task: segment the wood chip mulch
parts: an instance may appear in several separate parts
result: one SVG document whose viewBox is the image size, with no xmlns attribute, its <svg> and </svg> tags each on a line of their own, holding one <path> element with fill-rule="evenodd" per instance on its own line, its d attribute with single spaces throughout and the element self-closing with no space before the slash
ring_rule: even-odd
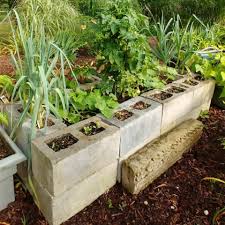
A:
<svg viewBox="0 0 225 225">
<path fill-rule="evenodd" d="M 7 75 L 12 77 L 15 76 L 15 69 L 12 62 L 11 56 L 7 55 L 0 55 L 0 75 Z"/>
<path fill-rule="evenodd" d="M 133 196 L 128 193 L 118 184 L 113 187 L 109 192 L 103 195 L 91 205 L 75 216 L 62 225 L 132 225 L 130 224 L 140 225 L 211 225 L 214 213 L 225 206 L 225 186 L 220 185 L 206 181 L 201 180 L 206 177 L 216 177 L 225 180 L 225 151 L 221 143 L 221 139 L 225 137 L 225 111 L 212 107 L 209 114 L 210 117 L 203 120 L 205 127 L 203 135 L 199 142 L 179 161 L 171 168 L 144 191 L 137 196 Z M 28 225 L 48 225 L 35 205 L 30 196 L 22 187 L 22 185 L 16 180 L 16 201 L 8 206 L 9 207 L 0 213 L 0 224 L 20 225 L 24 217 Z M 225 215 L 218 218 L 217 225 L 225 225 Z"/>
</svg>

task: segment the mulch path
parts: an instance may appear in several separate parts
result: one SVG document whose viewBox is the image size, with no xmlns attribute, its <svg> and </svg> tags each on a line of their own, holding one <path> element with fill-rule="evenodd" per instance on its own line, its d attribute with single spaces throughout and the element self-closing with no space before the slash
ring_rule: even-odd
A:
<svg viewBox="0 0 225 225">
<path fill-rule="evenodd" d="M 205 127 L 203 135 L 199 142 L 179 161 L 171 168 L 138 196 L 133 196 L 128 193 L 118 184 L 113 187 L 109 192 L 103 195 L 91 205 L 63 224 L 66 225 L 97 225 L 101 224 L 122 225 L 128 224 L 147 225 L 208 225 L 212 224 L 212 218 L 215 212 L 225 206 L 225 187 L 217 184 L 201 180 L 205 177 L 216 177 L 221 179 L 225 179 L 225 151 L 221 143 L 221 138 L 225 138 L 225 110 L 220 110 L 214 107 L 212 107 L 209 113 L 210 117 L 203 120 Z M 16 202 L 9 205 L 9 207 L 0 213 L 0 221 L 14 225 L 22 224 L 21 218 L 26 218 L 27 224 L 38 225 L 47 225 L 44 219 L 35 206 L 30 196 L 22 187 L 20 183 L 16 182 Z M 225 216 L 217 220 L 217 225 L 225 225 Z"/>
<path fill-rule="evenodd" d="M 11 58 L 11 56 L 7 55 L 0 55 L 0 75 L 5 75 L 14 76 L 15 74 L 15 70 L 12 63 Z"/>
</svg>

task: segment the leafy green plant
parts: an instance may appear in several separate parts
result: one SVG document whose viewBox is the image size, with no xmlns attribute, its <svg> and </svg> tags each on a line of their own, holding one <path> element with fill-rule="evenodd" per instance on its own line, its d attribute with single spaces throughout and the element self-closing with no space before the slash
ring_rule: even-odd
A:
<svg viewBox="0 0 225 225">
<path fill-rule="evenodd" d="M 0 96 L 1 96 L 5 95 L 4 96 L 8 98 L 6 99 L 10 99 L 13 91 L 14 86 L 13 83 L 13 79 L 10 77 L 6 75 L 0 75 Z"/>
<path fill-rule="evenodd" d="M 110 87 L 106 89 L 107 85 L 101 84 L 104 88 L 101 90 L 107 92 L 110 90 L 118 96 L 135 96 L 139 94 L 142 88 L 157 88 L 163 86 L 157 74 L 157 71 L 152 59 L 147 37 L 145 33 L 149 26 L 147 18 L 133 9 L 131 0 L 121 1 L 123 0 L 117 0 L 107 12 L 103 12 L 100 16 L 98 23 L 101 35 L 99 35 L 99 41 L 96 48 L 100 50 L 97 58 L 98 60 L 98 64 L 103 68 L 102 73 L 106 75 L 103 78 L 103 82 L 106 81 L 108 85 L 110 82 Z"/>
<path fill-rule="evenodd" d="M 5 113 L 0 112 L 0 124 L 2 124 L 6 126 L 8 126 L 8 115 Z"/>
<path fill-rule="evenodd" d="M 17 71 L 19 77 L 13 91 L 12 99 L 19 99 L 23 106 L 23 112 L 20 119 L 13 129 L 11 136 L 13 136 L 18 126 L 20 126 L 26 116 L 30 115 L 32 120 L 31 131 L 31 140 L 36 136 L 36 127 L 42 128 L 47 126 L 47 120 L 51 110 L 57 117 L 59 116 L 57 108 L 61 104 L 64 110 L 69 109 L 69 99 L 68 94 L 66 91 L 66 84 L 64 74 L 64 68 L 66 64 L 72 69 L 67 58 L 60 48 L 52 42 L 46 40 L 44 29 L 42 29 L 42 34 L 40 40 L 36 41 L 34 37 L 36 32 L 33 29 L 33 25 L 31 25 L 29 38 L 26 36 L 18 13 L 14 11 L 17 19 L 20 41 L 22 43 L 23 51 L 23 57 L 21 56 L 16 37 L 15 39 L 15 43 L 17 50 L 17 56 L 12 55 Z M 58 64 L 60 64 L 60 73 L 56 75 L 56 69 L 58 68 Z M 52 54 L 53 48 L 56 53 L 53 58 Z M 14 37 L 16 32 L 12 26 Z"/>
<path fill-rule="evenodd" d="M 196 55 L 192 57 L 193 58 L 189 61 L 189 65 L 191 69 L 195 72 L 199 73 L 206 79 L 215 79 L 216 82 L 218 86 L 222 88 L 222 91 L 220 96 L 221 98 L 225 98 L 225 54 L 221 53 L 222 54 L 217 54 L 216 56 L 211 58 L 210 60 L 204 59 Z"/>
<path fill-rule="evenodd" d="M 80 120 L 88 114 L 91 113 L 91 114 L 101 112 L 106 118 L 110 118 L 113 114 L 113 110 L 118 107 L 118 104 L 115 97 L 111 94 L 110 96 L 105 96 L 101 94 L 100 90 L 96 89 L 94 91 L 88 92 L 77 89 L 76 92 L 72 92 L 70 95 L 70 101 L 72 105 L 74 110 L 76 110 Z"/>
<path fill-rule="evenodd" d="M 169 65 L 180 70 L 184 70 L 186 63 L 193 54 L 194 53 L 195 45 L 193 22 L 191 19 L 188 22 L 185 27 L 183 27 L 181 19 L 179 15 L 173 18 L 166 22 L 163 15 L 159 23 L 154 22 L 152 26 L 150 26 L 150 32 L 151 36 L 156 38 L 156 45 L 152 47 L 152 51 L 155 56 L 166 65 Z"/>
</svg>

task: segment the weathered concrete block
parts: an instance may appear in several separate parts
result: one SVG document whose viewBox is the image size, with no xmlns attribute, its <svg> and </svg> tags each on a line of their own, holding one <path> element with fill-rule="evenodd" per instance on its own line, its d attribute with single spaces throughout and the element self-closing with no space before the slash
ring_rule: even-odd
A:
<svg viewBox="0 0 225 225">
<path fill-rule="evenodd" d="M 31 153 L 30 145 L 31 123 L 31 119 L 27 117 L 22 125 L 23 126 L 18 127 L 16 131 L 15 136 L 16 137 L 15 142 L 25 155 L 26 157 L 30 157 Z M 21 115 L 20 108 L 21 110 L 22 106 L 19 102 L 14 104 L 7 104 L 3 106 L 3 111 L 8 114 L 9 120 L 9 125 L 5 128 L 8 134 L 10 134 L 17 123 L 18 122 Z M 53 133 L 66 127 L 66 125 L 52 115 L 50 115 L 49 118 L 52 122 L 52 126 L 48 126 L 45 130 L 45 128 L 41 129 L 37 129 L 37 133 L 36 136 L 39 137 L 47 135 Z M 18 174 L 23 181 L 26 182 L 28 175 L 28 167 L 27 162 L 23 162 L 18 165 L 17 171 L 18 169 Z"/>
<path fill-rule="evenodd" d="M 27 157 L 29 155 L 28 151 L 30 148 L 29 142 L 30 143 L 29 139 L 31 132 L 31 118 L 26 118 L 22 126 L 18 127 L 15 134 L 16 139 L 15 141 L 17 145 L 23 152 Z M 16 124 L 22 114 L 18 111 L 22 108 L 21 104 L 17 103 L 15 104 L 9 104 L 4 106 L 4 112 L 8 114 L 9 118 L 9 123 L 8 127 L 5 127 L 9 135 Z M 37 129 L 37 133 L 36 136 L 38 137 L 50 134 L 62 129 L 67 126 L 66 125 L 52 115 L 50 115 L 49 118 L 53 123 L 52 125 L 42 129 Z"/>
<path fill-rule="evenodd" d="M 162 105 L 152 100 L 145 98 L 141 97 L 137 97 L 129 100 L 121 104 L 119 108 L 116 110 L 114 115 L 122 110 L 126 110 L 132 114 L 132 116 L 128 118 L 123 121 L 121 121 L 114 116 L 112 119 L 107 119 L 101 115 L 97 115 L 105 121 L 110 124 L 112 124 L 120 128 L 121 135 L 120 148 L 120 157 L 134 153 L 137 150 L 148 142 L 154 139 L 160 135 L 160 131 L 162 112 Z M 142 102 L 150 106 L 145 109 L 139 110 L 134 108 L 134 104 Z"/>
<path fill-rule="evenodd" d="M 45 188 L 46 188 L 51 195 L 56 196 L 75 185 L 76 183 L 80 182 L 101 169 L 117 161 L 119 154 L 120 133 L 119 129 L 114 126 L 109 125 L 103 122 L 98 117 L 93 117 L 89 119 L 68 127 L 62 130 L 34 140 L 32 144 L 32 169 L 35 179 Z M 57 152 L 55 152 L 47 145 L 54 140 L 62 137 L 66 134 L 69 134 L 76 138 L 77 142 L 70 146 Z M 92 122 L 98 123 L 99 126 L 105 129 L 101 132 L 91 136 L 87 136 L 80 131 L 86 125 Z M 117 173 L 116 169 L 110 173 Z"/>
<path fill-rule="evenodd" d="M 191 119 L 185 122 L 180 125 L 170 132 L 150 143 L 123 162 L 122 169 L 122 184 L 127 190 L 133 194 L 137 194 L 144 189 L 178 160 L 181 158 L 183 153 L 192 147 L 192 145 L 198 141 L 201 136 L 203 128 L 203 124 L 199 121 Z"/>
<path fill-rule="evenodd" d="M 107 191 L 110 188 L 116 184 L 116 173 L 114 172 L 117 168 L 117 163 L 113 163 L 95 173 L 68 189 L 64 192 L 57 196 L 53 196 L 42 186 L 34 179 L 33 181 L 35 188 L 37 191 L 37 195 L 39 200 L 40 208 L 43 214 L 48 221 L 50 225 L 59 225 L 86 207 L 94 201 L 101 195 Z"/>
<path fill-rule="evenodd" d="M 200 105 L 202 111 L 207 110 L 209 110 L 211 102 L 215 88 L 215 81 L 211 79 L 207 80 L 200 80 L 193 79 L 198 77 L 198 75 L 193 75 L 193 78 L 188 78 L 186 77 L 175 82 L 175 83 L 180 84 L 184 84 L 190 88 L 193 92 L 193 108 L 198 108 Z M 184 83 L 188 80 L 191 80 L 198 83 L 197 85 L 193 86 L 189 85 L 191 84 Z"/>
<path fill-rule="evenodd" d="M 163 91 L 155 90 L 144 93 L 142 96 L 148 98 L 152 99 L 161 103 L 163 108 L 161 130 L 161 134 L 164 134 L 178 125 L 182 122 L 188 119 L 197 119 L 201 111 L 209 109 L 214 90 L 215 86 L 215 82 L 211 80 L 203 81 L 199 81 L 192 79 L 196 84 L 194 87 L 185 83 L 188 78 L 183 78 L 171 84 L 166 86 L 166 87 Z M 169 93 L 168 90 L 172 87 L 177 87 L 185 89 L 185 91 L 180 93 Z M 166 99 L 161 100 L 156 98 L 155 95 L 163 92 L 167 94 L 171 94 L 171 96 Z"/>
</svg>

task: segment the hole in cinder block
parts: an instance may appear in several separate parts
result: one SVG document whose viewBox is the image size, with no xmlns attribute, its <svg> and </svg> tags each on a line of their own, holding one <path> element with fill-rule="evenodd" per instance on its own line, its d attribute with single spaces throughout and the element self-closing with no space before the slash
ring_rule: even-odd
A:
<svg viewBox="0 0 225 225">
<path fill-rule="evenodd" d="M 15 154 L 12 150 L 8 143 L 7 142 L 4 138 L 0 136 L 0 162 L 3 158 L 4 159 L 10 156 L 11 155 Z"/>
<path fill-rule="evenodd" d="M 189 80 L 186 80 L 182 83 L 187 84 L 191 86 L 195 86 L 198 85 L 198 82 L 193 80 L 187 79 Z"/>
<path fill-rule="evenodd" d="M 90 122 L 90 123 L 84 126 L 80 131 L 84 134 L 88 136 L 96 135 L 97 134 L 105 130 L 105 128 L 101 127 L 100 124 L 94 122 Z"/>
<path fill-rule="evenodd" d="M 204 81 L 204 78 L 200 75 L 199 75 L 194 78 L 198 81 Z"/>
<path fill-rule="evenodd" d="M 119 120 L 122 121 L 124 121 L 129 118 L 133 115 L 133 113 L 128 111 L 128 110 L 123 109 L 123 110 L 116 112 L 114 116 Z"/>
<path fill-rule="evenodd" d="M 21 107 L 18 109 L 16 110 L 20 113 L 23 113 L 23 108 Z"/>
<path fill-rule="evenodd" d="M 162 100 L 162 101 L 172 97 L 173 95 L 173 94 L 162 91 L 162 92 L 157 93 L 152 95 L 151 97 L 156 98 L 154 99 Z"/>
<path fill-rule="evenodd" d="M 151 105 L 142 101 L 140 101 L 138 102 L 133 105 L 132 106 L 133 109 L 140 110 L 144 110 L 150 107 Z"/>
<path fill-rule="evenodd" d="M 41 122 L 41 124 L 38 120 L 37 123 L 36 128 L 39 129 L 40 129 L 44 128 L 45 124 L 45 118 L 43 118 Z M 53 119 L 48 118 L 47 121 L 47 127 L 50 127 L 55 125 L 55 123 L 51 120 Z"/>
<path fill-rule="evenodd" d="M 52 149 L 53 151 L 58 152 L 61 150 L 65 149 L 73 145 L 78 142 L 78 139 L 73 136 L 72 134 L 68 133 L 63 135 L 59 137 L 58 137 L 51 141 L 52 142 L 47 143 L 48 147 Z"/>
<path fill-rule="evenodd" d="M 181 93 L 185 91 L 185 88 L 174 86 L 173 86 L 165 91 L 168 91 L 166 92 L 173 93 Z"/>
<path fill-rule="evenodd" d="M 179 85 L 179 86 L 185 89 L 188 89 L 189 87 L 189 86 L 182 84 Z"/>
</svg>

